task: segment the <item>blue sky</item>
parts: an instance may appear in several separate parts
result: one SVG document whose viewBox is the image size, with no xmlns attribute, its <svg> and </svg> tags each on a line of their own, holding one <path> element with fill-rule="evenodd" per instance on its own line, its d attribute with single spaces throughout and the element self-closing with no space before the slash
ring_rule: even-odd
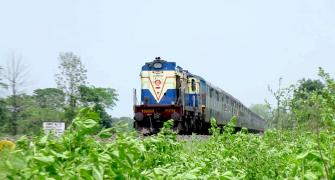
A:
<svg viewBox="0 0 335 180">
<path fill-rule="evenodd" d="M 44 0 L 8 1 L 0 0 L 0 65 L 5 65 L 10 53 L 14 52 L 20 55 L 24 63 L 30 67 L 30 82 L 29 89 L 49 87 L 55 87 L 54 76 L 57 70 L 59 52 L 72 51 L 81 57 L 88 70 L 88 79 L 91 85 L 106 87 L 111 87 L 117 89 L 120 95 L 118 105 L 112 113 L 113 116 L 132 116 L 132 88 L 139 88 L 140 83 L 139 74 L 141 66 L 155 57 L 160 56 L 167 60 L 174 61 L 183 68 L 201 76 L 235 96 L 247 105 L 264 102 L 264 99 L 272 100 L 266 86 L 277 86 L 279 77 L 284 77 L 283 84 L 291 84 L 304 77 L 309 78 L 316 78 L 317 69 L 320 65 L 334 76 L 335 62 L 335 0 L 282 0 L 278 1 L 262 0 L 219 0 L 215 1 L 177 0 L 162 1 L 156 0 L 91 1 L 65 0 L 50 1 Z"/>
</svg>

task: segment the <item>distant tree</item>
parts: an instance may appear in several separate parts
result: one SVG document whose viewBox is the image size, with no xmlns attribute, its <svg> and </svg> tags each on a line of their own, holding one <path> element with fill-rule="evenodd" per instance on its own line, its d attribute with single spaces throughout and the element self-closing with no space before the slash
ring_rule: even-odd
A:
<svg viewBox="0 0 335 180">
<path fill-rule="evenodd" d="M 67 104 L 66 113 L 67 120 L 70 121 L 74 118 L 78 104 L 79 91 L 79 87 L 87 84 L 86 81 L 87 77 L 86 75 L 87 71 L 81 61 L 80 57 L 75 55 L 71 52 L 68 52 L 64 53 L 60 53 L 59 60 L 60 60 L 60 64 L 58 67 L 60 72 L 54 76 L 56 76 L 56 81 L 58 88 L 62 90 L 65 93 L 66 97 Z"/>
<path fill-rule="evenodd" d="M 6 131 L 5 129 L 6 129 L 5 125 L 7 125 L 7 112 L 8 112 L 7 110 L 5 101 L 0 97 L 0 124 L 3 126 L 0 126 L 0 133 L 2 133 Z M 3 79 L 3 69 L 0 65 L 0 91 L 3 88 L 7 88 L 7 86 L 4 82 Z"/>
<path fill-rule="evenodd" d="M 22 93 L 24 94 L 19 94 L 16 98 L 19 107 L 18 112 L 16 131 L 17 134 L 33 134 L 37 133 L 38 130 L 41 129 L 42 125 L 41 123 L 38 123 L 37 119 L 34 117 L 38 117 L 39 115 L 40 114 L 35 111 L 30 110 L 34 109 L 38 106 L 37 105 L 32 96 Z M 10 96 L 5 99 L 8 103 L 12 101 L 14 96 Z M 35 127 L 37 128 L 32 128 Z"/>
<path fill-rule="evenodd" d="M 271 118 L 271 110 L 269 106 L 270 105 L 264 104 L 254 104 L 250 106 L 250 110 L 252 111 L 263 118 L 263 119 L 268 120 L 272 119 Z"/>
<path fill-rule="evenodd" d="M 298 84 L 294 91 L 293 98 L 296 99 L 307 99 L 310 94 L 314 92 L 319 93 L 320 93 L 325 86 L 320 80 L 303 79 L 298 81 Z"/>
<path fill-rule="evenodd" d="M 80 86 L 79 88 L 80 96 L 80 100 L 85 106 L 94 105 L 95 109 L 98 113 L 101 119 L 103 127 L 110 127 L 112 123 L 112 119 L 110 115 L 106 112 L 106 109 L 111 109 L 116 105 L 117 97 L 118 96 L 115 89 L 109 88 L 99 88 L 92 86 L 91 87 L 85 86 Z"/>
<path fill-rule="evenodd" d="M 4 78 L 5 82 L 8 86 L 8 91 L 9 89 L 10 94 L 7 105 L 9 106 L 10 113 L 11 113 L 9 125 L 10 130 L 13 135 L 17 135 L 17 122 L 19 118 L 21 110 L 22 103 L 20 101 L 19 97 L 23 92 L 23 88 L 27 81 L 27 67 L 22 63 L 20 58 L 17 58 L 15 54 L 14 55 L 13 53 L 11 58 L 8 62 L 6 70 L 4 74 Z"/>
<path fill-rule="evenodd" d="M 315 122 L 311 122 L 312 119 L 316 120 L 315 116 L 315 106 L 314 102 L 309 98 L 311 98 L 313 94 L 322 94 L 323 90 L 326 86 L 319 80 L 303 79 L 297 82 L 299 83 L 295 86 L 293 93 L 293 97 L 291 101 L 291 106 L 292 112 L 296 121 L 297 125 L 302 126 L 310 126 Z"/>
<path fill-rule="evenodd" d="M 80 96 L 80 100 L 86 105 L 95 105 L 99 104 L 100 105 L 104 108 L 111 109 L 116 105 L 116 101 L 118 101 L 116 90 L 111 88 L 105 88 L 90 86 L 80 86 L 79 88 Z"/>
<path fill-rule="evenodd" d="M 44 102 L 39 99 L 36 98 L 36 94 L 35 93 L 32 95 L 28 95 L 24 94 L 19 97 L 21 102 L 23 105 L 21 109 L 21 114 L 19 123 L 18 128 L 18 133 L 23 134 L 37 134 L 41 132 L 42 130 L 42 123 L 48 121 L 64 121 L 64 110 L 62 107 L 58 107 L 57 103 L 53 103 L 49 102 L 45 104 Z M 51 98 L 45 98 L 51 100 L 53 99 Z"/>
<path fill-rule="evenodd" d="M 47 108 L 52 109 L 58 111 L 63 109 L 65 101 L 65 94 L 62 90 L 55 88 L 47 88 L 43 89 L 38 89 L 34 90 L 33 95 L 37 103 L 40 108 Z"/>
<path fill-rule="evenodd" d="M 64 120 L 64 111 L 63 107 L 64 99 L 64 94 L 61 90 L 54 88 L 48 88 L 44 89 L 40 89 L 34 90 L 33 95 L 22 94 L 16 95 L 16 100 L 18 104 L 19 109 L 18 110 L 19 113 L 17 117 L 17 134 L 37 134 L 41 132 L 42 128 L 42 123 L 46 121 L 60 121 Z M 0 131 L 7 134 L 10 125 L 8 115 L 10 115 L 7 111 L 9 103 L 13 101 L 13 96 L 9 96 L 0 101 L 0 123 L 4 122 L 5 125 L 0 126 Z M 4 114 L 4 119 L 2 120 L 1 114 Z"/>
<path fill-rule="evenodd" d="M 0 125 L 1 123 L 0 128 L 0 133 L 3 133 L 8 131 L 7 127 L 8 125 L 8 111 L 6 107 L 7 106 L 5 100 L 0 98 Z"/>
</svg>

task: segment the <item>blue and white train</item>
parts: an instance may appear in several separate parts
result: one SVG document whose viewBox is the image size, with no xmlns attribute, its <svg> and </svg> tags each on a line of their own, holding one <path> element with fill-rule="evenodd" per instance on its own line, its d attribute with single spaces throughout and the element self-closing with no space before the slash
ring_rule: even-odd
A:
<svg viewBox="0 0 335 180">
<path fill-rule="evenodd" d="M 263 131 L 265 126 L 265 120 L 250 110 L 238 100 L 223 90 L 214 86 L 204 79 L 187 71 L 176 65 L 177 63 L 161 60 L 158 56 L 154 61 L 146 63 L 142 68 L 141 75 L 141 102 L 134 105 L 134 127 L 143 133 L 157 133 L 162 126 L 164 122 L 170 119 L 174 119 L 174 128 L 179 132 L 183 134 L 197 133 L 200 134 L 207 134 L 210 126 L 210 119 L 215 117 L 217 124 L 223 126 L 227 124 L 234 115 L 238 120 L 236 126 L 237 129 L 244 127 L 252 131 Z"/>
</svg>

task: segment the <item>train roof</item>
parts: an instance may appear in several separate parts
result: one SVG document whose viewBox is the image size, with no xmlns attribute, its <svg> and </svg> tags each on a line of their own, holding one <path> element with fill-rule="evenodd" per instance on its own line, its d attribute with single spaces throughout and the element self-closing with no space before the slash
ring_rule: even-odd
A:
<svg viewBox="0 0 335 180">
<path fill-rule="evenodd" d="M 194 77 L 198 79 L 206 82 L 206 86 L 207 85 L 211 87 L 217 91 L 218 91 L 227 95 L 232 99 L 241 104 L 244 106 L 242 102 L 241 102 L 233 96 L 227 92 L 220 88 L 214 85 L 200 76 L 193 74 L 186 70 L 182 70 L 187 73 L 188 76 L 190 76 Z"/>
<path fill-rule="evenodd" d="M 151 62 L 144 63 L 146 64 L 142 66 L 142 71 L 146 71 L 159 70 L 176 70 L 176 62 L 170 62 L 163 60 L 159 57 L 157 57 Z M 158 65 L 160 66 L 156 66 L 156 64 Z"/>
</svg>

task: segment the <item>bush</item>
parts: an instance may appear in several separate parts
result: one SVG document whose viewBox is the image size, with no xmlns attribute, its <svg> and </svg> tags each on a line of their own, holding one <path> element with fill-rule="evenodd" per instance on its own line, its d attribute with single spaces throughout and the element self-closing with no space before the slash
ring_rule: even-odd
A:
<svg viewBox="0 0 335 180">
<path fill-rule="evenodd" d="M 263 135 L 253 134 L 248 134 L 244 131 L 233 133 L 230 127 L 235 123 L 233 121 L 223 133 L 215 126 L 214 119 L 212 129 L 213 135 L 200 139 L 192 135 L 191 140 L 177 140 L 177 135 L 171 129 L 171 120 L 166 124 L 159 134 L 149 137 L 142 137 L 134 132 L 125 131 L 115 127 L 98 131 L 99 117 L 91 108 L 84 108 L 77 116 L 70 127 L 62 137 L 57 138 L 50 134 L 31 138 L 23 137 L 16 141 L 17 147 L 15 151 L 3 151 L 0 155 L 0 179 L 116 179 L 286 179 L 318 179 L 335 179 L 334 165 L 335 155 L 335 135 L 333 131 L 321 130 L 319 135 L 303 131 L 298 132 L 270 130 Z"/>
</svg>

